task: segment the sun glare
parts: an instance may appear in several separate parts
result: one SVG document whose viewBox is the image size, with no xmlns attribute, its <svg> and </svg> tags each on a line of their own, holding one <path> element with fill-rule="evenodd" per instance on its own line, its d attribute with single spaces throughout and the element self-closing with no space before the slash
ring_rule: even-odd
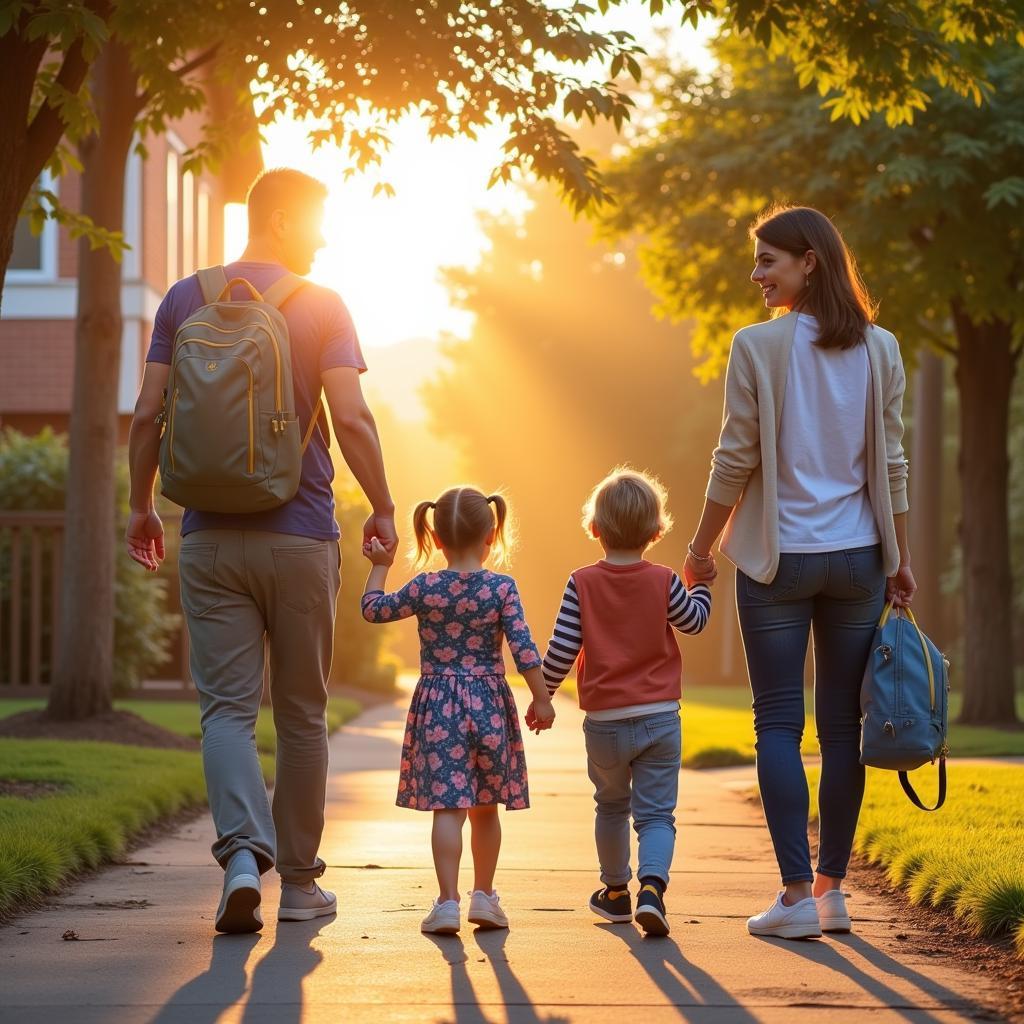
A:
<svg viewBox="0 0 1024 1024">
<path fill-rule="evenodd" d="M 486 188 L 491 170 L 499 163 L 506 132 L 500 124 L 482 131 L 476 140 L 460 139 L 429 140 L 424 119 L 410 115 L 391 128 L 392 146 L 379 165 L 345 180 L 346 156 L 334 146 L 311 150 L 305 124 L 286 118 L 265 129 L 264 166 L 294 166 L 321 179 L 329 186 L 324 229 L 327 244 L 320 252 L 309 277 L 338 291 L 348 304 L 365 348 L 380 347 L 415 338 L 436 338 L 445 333 L 467 337 L 472 327 L 471 315 L 453 305 L 441 279 L 442 267 L 475 267 L 488 243 L 479 223 L 480 213 L 521 215 L 529 204 L 522 190 L 514 184 Z M 678 27 L 666 14 L 653 19 L 642 5 L 633 1 L 595 21 L 595 28 L 625 28 L 650 52 L 665 53 L 701 67 L 707 64 L 708 23 L 694 29 Z M 241 204 L 232 204 L 225 214 L 226 260 L 236 259 L 245 245 L 245 212 Z M 381 182 L 391 185 L 395 194 L 373 193 Z"/>
</svg>

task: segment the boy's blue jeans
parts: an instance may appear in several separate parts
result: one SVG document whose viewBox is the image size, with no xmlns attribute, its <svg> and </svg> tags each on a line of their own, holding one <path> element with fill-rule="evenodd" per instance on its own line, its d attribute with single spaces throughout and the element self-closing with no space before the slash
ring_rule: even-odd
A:
<svg viewBox="0 0 1024 1024">
<path fill-rule="evenodd" d="M 629 825 L 631 816 L 639 841 L 639 878 L 653 876 L 668 884 L 675 840 L 675 813 L 681 757 L 681 732 L 679 711 L 670 711 L 631 719 L 596 721 L 586 717 L 584 724 L 589 776 L 594 784 L 596 809 L 595 836 L 602 881 L 606 886 L 623 886 L 631 879 Z"/>
</svg>

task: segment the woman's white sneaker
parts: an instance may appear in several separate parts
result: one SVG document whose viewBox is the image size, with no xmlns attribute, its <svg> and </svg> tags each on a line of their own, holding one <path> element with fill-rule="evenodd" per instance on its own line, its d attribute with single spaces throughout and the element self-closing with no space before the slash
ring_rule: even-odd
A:
<svg viewBox="0 0 1024 1024">
<path fill-rule="evenodd" d="M 496 891 L 488 894 L 481 890 L 476 890 L 471 893 L 471 900 L 468 918 L 470 922 L 484 928 L 509 928 L 509 922 L 500 904 L 498 895 Z"/>
<path fill-rule="evenodd" d="M 840 890 L 836 889 L 828 891 L 815 899 L 821 930 L 827 933 L 845 933 L 851 931 L 852 922 L 845 905 L 846 895 Z"/>
<path fill-rule="evenodd" d="M 460 907 L 458 901 L 454 900 L 435 901 L 430 912 L 421 922 L 421 932 L 440 934 L 453 934 L 458 932 L 460 928 Z"/>
<path fill-rule="evenodd" d="M 768 936 L 792 939 L 802 939 L 817 938 L 822 934 L 816 902 L 812 896 L 787 906 L 782 901 L 783 892 L 779 892 L 774 904 L 767 910 L 748 919 L 747 926 L 750 934 L 760 936 Z"/>
</svg>

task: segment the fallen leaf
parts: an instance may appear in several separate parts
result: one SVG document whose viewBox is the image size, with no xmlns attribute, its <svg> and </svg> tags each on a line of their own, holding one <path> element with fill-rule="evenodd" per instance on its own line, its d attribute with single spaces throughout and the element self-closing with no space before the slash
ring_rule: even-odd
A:
<svg viewBox="0 0 1024 1024">
<path fill-rule="evenodd" d="M 74 941 L 79 939 L 78 933 L 71 929 L 67 929 L 62 935 L 62 939 L 65 941 Z"/>
</svg>

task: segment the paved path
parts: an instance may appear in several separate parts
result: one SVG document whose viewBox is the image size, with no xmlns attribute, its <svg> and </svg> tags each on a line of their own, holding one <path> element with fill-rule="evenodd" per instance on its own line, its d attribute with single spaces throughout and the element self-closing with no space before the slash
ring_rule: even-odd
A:
<svg viewBox="0 0 1024 1024">
<path fill-rule="evenodd" d="M 505 815 L 505 847 L 497 883 L 512 920 L 512 930 L 429 939 L 418 932 L 419 921 L 434 894 L 428 842 L 430 817 L 393 806 L 403 704 L 374 707 L 333 738 L 324 882 L 339 893 L 342 912 L 334 919 L 276 927 L 276 885 L 268 878 L 264 894 L 265 930 L 258 936 L 213 936 L 212 917 L 219 893 L 220 871 L 210 860 L 211 829 L 205 817 L 80 884 L 54 905 L 0 930 L 0 1020 L 5 1024 L 235 1024 L 454 1022 L 458 1024 L 553 1024 L 686 1021 L 695 1024 L 929 1022 L 1000 1019 L 982 1007 L 997 996 L 992 982 L 933 955 L 927 934 L 892 919 L 892 908 L 868 892 L 853 890 L 856 934 L 803 943 L 749 938 L 743 920 L 772 897 L 777 873 L 758 808 L 736 791 L 736 773 L 683 773 L 679 841 L 669 902 L 671 938 L 647 941 L 634 926 L 601 924 L 583 907 L 596 882 L 591 834 L 593 814 L 576 708 L 562 700 L 556 730 L 527 740 L 534 810 Z M 70 927 L 81 941 L 63 942 L 60 935 Z"/>
</svg>

